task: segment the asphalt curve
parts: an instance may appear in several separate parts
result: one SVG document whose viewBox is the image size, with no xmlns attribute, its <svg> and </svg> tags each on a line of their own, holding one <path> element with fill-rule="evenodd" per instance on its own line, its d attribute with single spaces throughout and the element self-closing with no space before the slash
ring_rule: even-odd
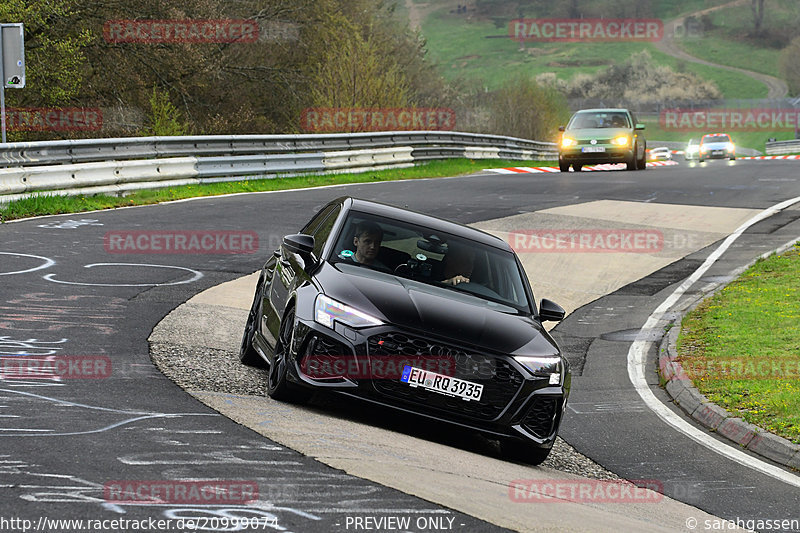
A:
<svg viewBox="0 0 800 533">
<path fill-rule="evenodd" d="M 96 213 L 32 219 L 0 226 L 0 354 L 5 358 L 71 356 L 107 358 L 114 371 L 103 379 L 4 379 L 0 384 L 0 437 L 3 441 L 0 489 L 5 515 L 27 519 L 146 518 L 222 518 L 243 516 L 276 523 L 287 531 L 342 531 L 357 518 L 392 514 L 428 520 L 423 524 L 453 524 L 458 531 L 491 531 L 491 524 L 322 465 L 230 421 L 191 398 L 151 366 L 146 339 L 156 324 L 171 310 L 197 292 L 256 270 L 284 234 L 296 231 L 316 209 L 335 196 L 346 194 L 384 201 L 468 223 L 599 200 L 760 209 L 800 194 L 795 161 L 717 161 L 707 164 L 628 172 L 499 176 L 493 175 L 348 186 L 273 194 L 242 195 Z M 721 517 L 796 518 L 796 491 L 698 448 L 653 419 L 628 393 L 619 359 L 628 350 L 624 333 L 641 325 L 667 288 L 687 274 L 708 249 L 577 310 L 556 329 L 565 348 L 584 365 L 573 383 L 573 405 L 562 432 L 569 443 L 626 478 L 665 480 L 668 494 Z M 109 252 L 102 237 L 109 231 L 167 230 L 247 230 L 258 234 L 259 249 L 257 254 L 123 255 Z M 225 502 L 157 506 L 109 498 L 109 487 L 121 480 L 252 480 L 260 489 L 262 506 Z M 794 230 L 792 214 L 754 228 L 718 269 L 751 259 Z"/>
</svg>

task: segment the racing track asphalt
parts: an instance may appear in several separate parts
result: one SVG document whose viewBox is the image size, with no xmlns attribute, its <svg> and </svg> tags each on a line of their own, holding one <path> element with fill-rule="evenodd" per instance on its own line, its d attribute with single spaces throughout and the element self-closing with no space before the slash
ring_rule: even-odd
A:
<svg viewBox="0 0 800 533">
<path fill-rule="evenodd" d="M 276 516 L 283 527 L 305 531 L 326 531 L 349 515 L 405 511 L 418 515 L 455 517 L 462 531 L 488 531 L 488 524 L 376 484 L 348 476 L 264 439 L 205 408 L 156 372 L 150 364 L 146 339 L 155 324 L 170 310 L 198 291 L 256 270 L 284 234 L 294 232 L 327 200 L 342 193 L 384 201 L 468 223 L 600 199 L 759 209 L 798 195 L 795 161 L 717 162 L 699 166 L 681 166 L 635 173 L 620 172 L 515 176 L 477 175 L 472 177 L 357 185 L 265 195 L 253 194 L 107 212 L 42 218 L 0 226 L 0 275 L 33 268 L 45 261 L 20 254 L 51 258 L 56 263 L 41 270 L 3 276 L 0 350 L 5 356 L 108 355 L 115 369 L 110 379 L 54 382 L 41 379 L 0 383 L 3 450 L 1 495 L 13 515 L 31 517 L 152 517 L 152 505 L 108 505 L 103 498 L 103 483 L 123 479 L 256 479 L 271 508 L 223 511 L 231 505 L 207 509 L 159 508 L 162 517 L 241 511 Z M 669 286 L 684 277 L 708 252 L 708 248 L 578 310 L 555 330 L 581 370 L 573 382 L 572 407 L 562 430 L 567 441 L 608 468 L 628 478 L 662 479 L 667 493 L 722 517 L 796 518 L 796 490 L 698 448 L 654 419 L 631 395 L 622 364 L 632 330 L 641 325 Z M 253 230 L 259 234 L 258 255 L 219 255 L 121 256 L 107 253 L 102 246 L 106 230 L 157 229 Z M 796 211 L 775 217 L 752 229 L 717 267 L 720 276 L 738 261 L 745 262 L 773 245 L 781 231 L 792 233 Z M 199 271 L 204 276 L 193 283 L 153 286 L 192 279 L 191 271 L 142 266 L 89 265 L 100 263 L 131 263 L 167 265 Z"/>
</svg>

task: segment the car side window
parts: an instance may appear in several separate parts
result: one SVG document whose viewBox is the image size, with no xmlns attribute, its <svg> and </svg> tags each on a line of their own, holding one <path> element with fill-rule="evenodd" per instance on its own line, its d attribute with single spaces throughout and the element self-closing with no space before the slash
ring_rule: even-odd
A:
<svg viewBox="0 0 800 533">
<path fill-rule="evenodd" d="M 337 207 L 337 205 L 332 205 L 323 208 L 306 224 L 300 232 L 300 233 L 308 235 L 313 235 L 319 227 L 331 212 L 331 211 Z"/>
<path fill-rule="evenodd" d="M 310 233 L 315 239 L 313 251 L 315 258 L 319 259 L 325 244 L 329 237 L 332 229 L 336 221 L 341 210 L 341 205 L 332 206 L 328 213 Z"/>
</svg>

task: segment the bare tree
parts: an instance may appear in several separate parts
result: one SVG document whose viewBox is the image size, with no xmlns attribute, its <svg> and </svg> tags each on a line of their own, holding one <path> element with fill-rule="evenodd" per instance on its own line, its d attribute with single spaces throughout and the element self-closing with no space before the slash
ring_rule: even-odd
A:
<svg viewBox="0 0 800 533">
<path fill-rule="evenodd" d="M 754 31 L 757 35 L 762 31 L 762 27 L 764 14 L 764 0 L 751 0 L 751 8 L 753 16 L 754 22 Z"/>
</svg>

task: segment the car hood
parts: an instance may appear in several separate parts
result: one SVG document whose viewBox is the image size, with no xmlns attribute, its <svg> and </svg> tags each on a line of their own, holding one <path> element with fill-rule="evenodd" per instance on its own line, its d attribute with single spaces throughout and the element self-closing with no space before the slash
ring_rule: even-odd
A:
<svg viewBox="0 0 800 533">
<path fill-rule="evenodd" d="M 414 330 L 434 335 L 460 345 L 472 345 L 492 351 L 510 354 L 551 355 L 560 353 L 555 343 L 538 321 L 510 307 L 499 304 L 494 304 L 468 294 L 411 280 L 348 264 L 326 265 L 316 274 L 326 295 L 371 315 L 389 324 L 405 330 Z"/>
<path fill-rule="evenodd" d="M 584 129 L 565 130 L 564 135 L 578 140 L 595 139 L 610 139 L 622 135 L 631 135 L 633 131 L 629 128 L 588 128 Z"/>
</svg>

